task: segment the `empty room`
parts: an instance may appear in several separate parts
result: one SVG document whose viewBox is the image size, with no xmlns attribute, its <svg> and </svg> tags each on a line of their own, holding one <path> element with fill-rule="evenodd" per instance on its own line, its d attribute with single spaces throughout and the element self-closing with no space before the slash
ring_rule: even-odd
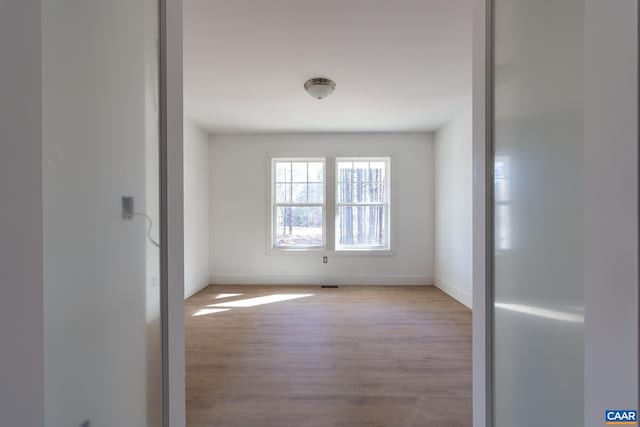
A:
<svg viewBox="0 0 640 427">
<path fill-rule="evenodd" d="M 186 401 L 188 426 L 323 426 L 471 426 L 472 144 L 471 78 L 472 12 L 471 1 L 335 1 L 323 2 L 283 0 L 265 2 L 185 0 L 183 14 L 184 40 L 184 156 Z"/>
</svg>

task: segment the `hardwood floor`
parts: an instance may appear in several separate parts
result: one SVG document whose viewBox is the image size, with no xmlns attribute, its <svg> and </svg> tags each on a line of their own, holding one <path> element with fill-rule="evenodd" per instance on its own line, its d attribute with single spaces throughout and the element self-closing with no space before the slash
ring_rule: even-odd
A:
<svg viewBox="0 0 640 427">
<path fill-rule="evenodd" d="M 335 289 L 301 286 L 209 286 L 189 299 L 186 304 L 187 427 L 426 427 L 471 426 L 471 367 L 471 311 L 435 287 L 342 287 Z M 212 305 L 239 301 L 244 305 L 268 301 L 247 299 L 282 294 L 314 295 L 248 307 L 221 307 Z M 216 298 L 224 293 L 243 294 L 235 297 Z M 228 308 L 218 312 L 205 311 Z"/>
</svg>

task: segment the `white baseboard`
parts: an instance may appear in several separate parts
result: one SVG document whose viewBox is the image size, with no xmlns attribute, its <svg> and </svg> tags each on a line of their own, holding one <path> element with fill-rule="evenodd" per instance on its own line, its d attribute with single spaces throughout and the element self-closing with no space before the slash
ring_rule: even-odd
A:
<svg viewBox="0 0 640 427">
<path fill-rule="evenodd" d="M 426 276 L 398 275 L 355 275 L 325 276 L 303 275 L 276 275 L 254 274 L 226 274 L 224 275 L 212 275 L 210 281 L 213 284 L 228 285 L 388 285 L 405 285 L 422 286 L 435 284 L 433 278 Z"/>
<path fill-rule="evenodd" d="M 452 284 L 440 279 L 436 278 L 435 281 L 435 286 L 452 297 L 460 302 L 472 310 L 472 295 L 470 292 Z"/>
<path fill-rule="evenodd" d="M 206 283 L 202 283 L 192 289 L 187 289 L 185 286 L 184 297 L 185 300 L 194 295 L 206 287 L 211 283 L 207 282 Z"/>
</svg>

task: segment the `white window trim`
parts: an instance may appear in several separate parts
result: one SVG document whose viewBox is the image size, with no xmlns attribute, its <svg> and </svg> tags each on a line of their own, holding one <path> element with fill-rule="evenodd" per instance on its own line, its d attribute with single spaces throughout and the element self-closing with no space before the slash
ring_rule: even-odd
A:
<svg viewBox="0 0 640 427">
<path fill-rule="evenodd" d="M 265 232 L 266 254 L 272 256 L 287 255 L 306 256 L 371 257 L 396 257 L 392 225 L 395 223 L 395 217 L 391 212 L 393 204 L 393 182 L 397 181 L 396 172 L 393 167 L 395 154 L 368 155 L 350 154 L 340 155 L 317 153 L 308 154 L 303 153 L 292 155 L 288 153 L 267 153 L 265 165 L 266 169 L 265 189 L 266 199 Z M 387 196 L 386 203 L 388 207 L 386 215 L 387 227 L 387 246 L 378 248 L 358 247 L 343 249 L 336 249 L 336 216 L 337 212 L 336 191 L 337 178 L 335 172 L 338 159 L 343 160 L 347 159 L 358 160 L 366 159 L 386 162 L 386 176 L 385 189 Z M 323 161 L 325 170 L 324 183 L 324 205 L 325 212 L 323 216 L 323 247 L 307 247 L 299 248 L 274 246 L 274 213 L 275 168 L 273 164 L 277 161 Z M 334 215 L 327 215 L 331 211 Z"/>
<path fill-rule="evenodd" d="M 325 251 L 327 247 L 327 165 L 326 157 L 314 157 L 303 156 L 299 157 L 270 157 L 270 177 L 268 184 L 270 189 L 269 208 L 270 213 L 268 230 L 270 235 L 269 241 L 270 251 L 287 252 L 314 252 Z M 275 202 L 275 173 L 276 169 L 275 166 L 277 162 L 322 162 L 323 166 L 323 203 L 301 203 L 279 204 Z M 284 205 L 289 206 L 299 206 L 320 207 L 323 209 L 322 236 L 322 245 L 301 247 L 285 246 L 278 246 L 275 241 L 276 231 L 276 226 L 277 208 Z"/>
<path fill-rule="evenodd" d="M 334 192 L 338 187 L 338 177 L 336 172 L 338 169 L 338 162 L 385 162 L 385 203 L 369 203 L 341 204 L 337 202 L 337 198 L 335 194 L 333 198 L 334 202 L 334 217 L 333 226 L 334 244 L 333 248 L 336 253 L 343 252 L 359 252 L 364 253 L 387 252 L 391 251 L 391 186 L 392 177 L 391 164 L 391 156 L 358 156 L 346 157 L 340 156 L 333 159 L 334 178 L 333 183 Z M 343 246 L 338 244 L 338 237 L 337 220 L 339 207 L 344 205 L 363 206 L 381 206 L 385 207 L 385 227 L 386 233 L 385 240 L 386 246 L 355 245 Z"/>
</svg>

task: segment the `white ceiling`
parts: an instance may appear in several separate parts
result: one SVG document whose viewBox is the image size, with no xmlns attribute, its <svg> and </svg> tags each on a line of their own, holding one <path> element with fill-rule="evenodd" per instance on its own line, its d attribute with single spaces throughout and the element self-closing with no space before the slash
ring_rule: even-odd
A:
<svg viewBox="0 0 640 427">
<path fill-rule="evenodd" d="M 431 131 L 440 127 L 462 108 L 471 95 L 471 0 L 184 0 L 184 65 L 185 115 L 211 132 L 358 132 Z M 311 77 L 329 77 L 337 83 L 335 93 L 323 100 L 312 99 L 303 89 L 303 83 Z"/>
</svg>

